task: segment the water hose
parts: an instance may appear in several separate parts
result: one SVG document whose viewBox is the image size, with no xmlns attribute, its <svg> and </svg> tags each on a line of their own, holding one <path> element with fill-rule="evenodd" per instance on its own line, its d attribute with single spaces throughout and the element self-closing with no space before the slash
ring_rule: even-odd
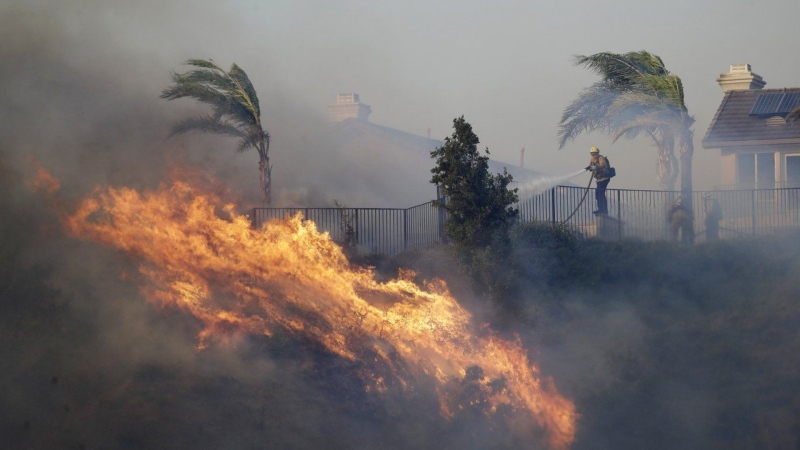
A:
<svg viewBox="0 0 800 450">
<path fill-rule="evenodd" d="M 570 220 L 575 214 L 581 206 L 585 199 L 589 191 L 593 178 L 593 174 L 592 172 L 589 182 L 581 199 L 579 203 L 570 215 L 563 221 L 562 220 L 562 224 L 564 224 Z"/>
</svg>

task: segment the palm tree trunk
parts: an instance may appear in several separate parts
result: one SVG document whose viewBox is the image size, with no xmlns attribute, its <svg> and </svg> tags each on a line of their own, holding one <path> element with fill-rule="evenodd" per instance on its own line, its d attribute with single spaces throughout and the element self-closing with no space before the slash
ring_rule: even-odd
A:
<svg viewBox="0 0 800 450">
<path fill-rule="evenodd" d="M 265 205 L 269 206 L 271 203 L 271 168 L 268 157 L 260 158 L 259 165 L 260 187 Z"/>
<path fill-rule="evenodd" d="M 693 133 L 691 130 L 687 130 L 681 138 L 680 151 L 680 165 L 681 187 L 681 192 L 686 198 L 683 200 L 689 201 L 691 206 L 691 195 L 693 191 L 692 180 L 692 173 L 693 143 Z"/>
<path fill-rule="evenodd" d="M 672 134 L 665 134 L 662 130 L 659 136 L 652 132 L 648 132 L 655 144 L 657 151 L 657 162 L 656 171 L 658 180 L 662 190 L 673 192 L 678 173 L 678 161 L 675 157 L 674 150 L 675 144 L 675 140 Z"/>
<path fill-rule="evenodd" d="M 262 132 L 260 135 L 257 149 L 259 154 L 259 170 L 260 186 L 265 205 L 270 206 L 271 204 L 271 170 L 272 168 L 269 161 L 269 137 Z"/>
<path fill-rule="evenodd" d="M 692 192 L 693 192 L 692 179 L 693 136 L 693 130 L 687 130 L 681 138 L 680 151 L 680 157 L 681 195 L 683 198 L 683 203 L 688 207 L 690 211 L 693 211 Z M 690 218 L 691 222 L 687 229 L 682 230 L 682 234 L 686 235 L 686 239 L 682 241 L 689 244 L 694 242 L 694 214 L 690 214 Z"/>
<path fill-rule="evenodd" d="M 674 149 L 670 143 L 670 147 L 660 148 L 658 149 L 657 172 L 658 179 L 662 190 L 669 191 L 673 191 L 675 187 L 675 183 L 677 178 L 677 161 L 674 155 Z"/>
</svg>

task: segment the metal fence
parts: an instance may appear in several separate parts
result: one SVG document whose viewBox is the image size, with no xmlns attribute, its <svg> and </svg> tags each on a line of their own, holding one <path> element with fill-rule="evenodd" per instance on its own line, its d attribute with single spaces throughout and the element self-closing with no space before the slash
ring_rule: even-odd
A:
<svg viewBox="0 0 800 450">
<path fill-rule="evenodd" d="M 606 191 L 609 216 L 595 216 L 592 212 L 595 207 L 595 189 L 566 186 L 558 186 L 523 200 L 517 204 L 522 222 L 536 222 L 565 223 L 585 236 L 612 239 L 632 238 L 646 240 L 662 240 L 671 238 L 667 212 L 681 192 L 665 191 L 610 189 Z M 444 240 L 443 226 L 446 216 L 444 209 L 429 202 L 406 209 L 392 208 L 254 208 L 252 218 L 254 227 L 260 227 L 271 219 L 283 218 L 301 213 L 305 219 L 314 221 L 320 230 L 328 232 L 334 241 L 357 247 L 359 251 L 391 255 L 407 250 L 429 247 Z M 719 224 L 721 239 L 768 235 L 800 230 L 800 188 L 770 189 L 696 191 L 691 195 L 697 241 L 703 241 L 705 216 L 703 194 L 710 193 L 721 205 L 723 217 Z"/>
<path fill-rule="evenodd" d="M 570 226 L 586 235 L 607 238 L 636 238 L 646 240 L 671 239 L 668 217 L 669 209 L 681 193 L 677 191 L 663 191 L 610 189 L 606 191 L 609 215 L 602 218 L 593 215 L 592 211 L 595 207 L 595 189 L 564 186 L 559 186 L 519 202 L 520 216 L 521 221 L 546 221 L 554 223 L 566 222 Z M 764 189 L 709 191 L 696 191 L 692 193 L 692 207 L 695 225 L 694 230 L 699 241 L 704 239 L 705 215 L 703 195 L 707 193 L 719 202 L 723 217 L 720 223 L 720 238 L 769 235 L 800 230 L 800 188 L 783 189 Z"/>
<path fill-rule="evenodd" d="M 254 227 L 258 228 L 270 220 L 291 217 L 299 213 L 305 218 L 314 222 L 319 230 L 328 233 L 334 241 L 347 245 L 351 245 L 364 252 L 394 255 L 406 250 L 426 248 L 443 241 L 444 209 L 436 206 L 431 201 L 406 209 L 387 208 L 254 208 L 252 218 Z"/>
</svg>

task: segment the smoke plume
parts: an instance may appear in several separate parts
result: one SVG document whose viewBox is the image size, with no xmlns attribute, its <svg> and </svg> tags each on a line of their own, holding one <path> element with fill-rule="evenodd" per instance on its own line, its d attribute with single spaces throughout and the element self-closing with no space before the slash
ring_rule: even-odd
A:
<svg viewBox="0 0 800 450">
<path fill-rule="evenodd" d="M 542 441 L 542 431 L 526 421 L 508 420 L 505 426 L 484 420 L 485 403 L 473 403 L 487 388 L 478 369 L 471 369 L 463 379 L 453 379 L 447 387 L 454 410 L 450 418 L 441 417 L 436 385 L 422 383 L 409 390 L 391 390 L 386 394 L 370 393 L 360 373 L 362 365 L 278 330 L 271 337 L 251 336 L 238 339 L 234 346 L 212 345 L 198 352 L 197 337 L 204 327 L 196 317 L 144 302 L 139 260 L 129 255 L 63 236 L 61 218 L 100 185 L 153 191 L 175 166 L 192 166 L 208 172 L 239 197 L 236 207 L 258 205 L 256 156 L 235 154 L 233 142 L 202 135 L 168 138 L 171 125 L 188 114 L 204 113 L 200 105 L 158 99 L 172 71 L 182 71 L 181 60 L 210 54 L 224 66 L 234 61 L 247 70 L 259 91 L 273 143 L 276 197 L 287 202 L 331 202 L 329 185 L 342 176 L 335 168 L 357 165 L 352 155 L 318 153 L 306 146 L 322 128 L 320 118 L 282 96 L 280 87 L 259 82 L 260 63 L 251 64 L 223 41 L 206 40 L 202 48 L 190 36 L 204 30 L 241 28 L 223 10 L 207 5 L 199 12 L 194 1 L 138 2 L 121 16 L 120 10 L 99 1 L 69 1 L 52 5 L 45 1 L 5 4 L 0 11 L 0 36 L 6 44 L 0 50 L 0 166 L 3 216 L 0 225 L 0 251 L 4 258 L 0 287 L 2 298 L 2 373 L 0 377 L 0 436 L 13 448 L 376 448 L 484 448 L 490 444 L 510 448 L 530 447 Z M 360 201 L 371 185 L 360 185 L 355 193 L 346 186 L 336 191 L 341 202 Z"/>
</svg>

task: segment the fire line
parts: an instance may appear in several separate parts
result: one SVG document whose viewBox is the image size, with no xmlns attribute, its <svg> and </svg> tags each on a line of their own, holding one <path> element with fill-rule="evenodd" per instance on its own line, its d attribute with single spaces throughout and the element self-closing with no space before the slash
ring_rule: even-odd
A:
<svg viewBox="0 0 800 450">
<path fill-rule="evenodd" d="M 275 326 L 322 344 L 329 352 L 354 361 L 366 352 L 381 357 L 390 368 L 398 355 L 416 374 L 394 373 L 403 386 L 413 382 L 412 376 L 434 376 L 440 386 L 456 377 L 463 377 L 471 366 L 482 368 L 491 411 L 504 404 L 516 412 L 528 413 L 543 431 L 550 449 L 567 449 L 574 439 L 577 417 L 573 403 L 560 395 L 550 379 L 542 377 L 518 339 L 509 341 L 487 329 L 476 329 L 471 316 L 449 292 L 444 282 L 436 279 L 420 287 L 411 281 L 410 273 L 387 282 L 377 282 L 371 270 L 352 267 L 338 245 L 301 216 L 270 222 L 260 229 L 252 229 L 248 217 L 234 213 L 234 205 L 226 205 L 216 194 L 205 192 L 184 181 L 176 181 L 152 192 L 141 193 L 129 188 L 99 188 L 64 219 L 64 228 L 73 237 L 93 240 L 128 253 L 141 262 L 140 271 L 148 283 L 141 288 L 148 301 L 190 313 L 205 325 L 199 336 L 199 348 L 214 342 L 226 343 L 241 334 L 270 335 Z M 385 389 L 382 378 L 377 375 L 368 380 L 376 390 Z M 489 388 L 489 380 L 504 380 L 504 388 Z M 441 397 L 442 414 L 449 415 L 447 398 Z M 214 211 L 223 211 L 228 217 L 223 218 Z"/>
</svg>

